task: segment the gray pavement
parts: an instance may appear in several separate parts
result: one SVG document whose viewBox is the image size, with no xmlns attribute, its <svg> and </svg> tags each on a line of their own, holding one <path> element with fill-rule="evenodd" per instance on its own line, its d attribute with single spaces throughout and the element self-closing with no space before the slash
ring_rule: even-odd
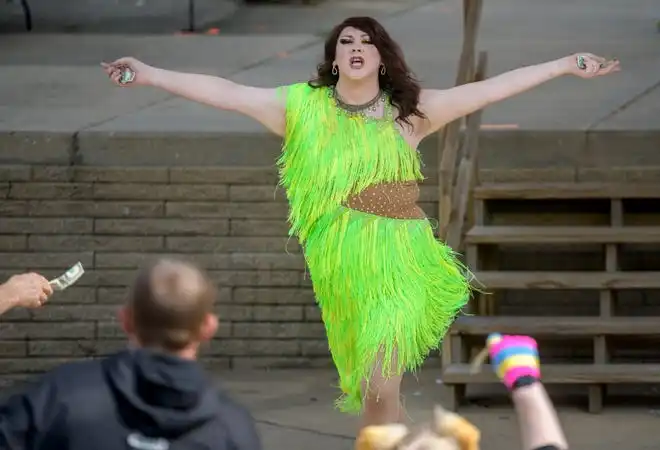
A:
<svg viewBox="0 0 660 450">
<path fill-rule="evenodd" d="M 32 14 L 33 32 L 44 33 L 129 33 L 133 34 L 164 33 L 170 34 L 180 30 L 187 30 L 189 25 L 188 0 L 68 0 L 64 1 L 44 0 L 28 0 Z M 192 17 L 195 29 L 203 28 L 234 14 L 242 4 L 242 0 L 193 0 L 194 12 Z M 13 33 L 25 31 L 25 18 L 19 0 L 2 0 L 0 4 L 0 32 Z"/>
<path fill-rule="evenodd" d="M 333 373 L 328 371 L 275 371 L 267 373 L 229 373 L 222 377 L 222 384 L 251 409 L 260 427 L 266 450 L 301 449 L 313 447 L 318 450 L 350 450 L 357 428 L 357 420 L 352 416 L 342 414 L 333 409 L 332 403 L 337 393 L 332 386 L 336 383 Z M 651 408 L 608 408 L 602 415 L 589 415 L 583 407 L 569 405 L 559 407 L 560 417 L 572 449 L 585 450 L 646 450 L 657 449 L 657 428 L 660 421 L 657 411 Z M 481 406 L 467 406 L 459 411 L 482 430 L 482 449 L 487 450 L 509 450 L 520 448 L 517 427 L 517 422 L 510 406 L 506 403 L 489 407 Z M 445 397 L 443 387 L 436 383 L 437 369 L 428 368 L 421 371 L 416 377 L 410 376 L 404 380 L 404 399 L 408 415 L 408 424 L 422 423 L 428 420 L 434 404 L 442 402 Z M 583 404 L 586 397 L 582 391 Z"/>
<path fill-rule="evenodd" d="M 357 417 L 341 413 L 332 406 L 338 394 L 336 375 L 332 370 L 321 369 L 299 370 L 237 371 L 217 373 L 218 382 L 231 396 L 249 409 L 256 422 L 265 450 L 351 450 L 360 422 Z M 609 404 L 601 414 L 586 413 L 586 387 L 582 386 L 568 395 L 558 396 L 551 390 L 562 426 L 572 450 L 658 450 L 658 427 L 660 423 L 660 398 L 648 397 L 630 406 L 630 397 L 620 398 L 616 405 Z M 458 411 L 482 431 L 482 450 L 512 450 L 520 448 L 518 425 L 514 412 L 502 386 L 487 387 L 487 399 L 475 386 L 468 390 L 470 401 Z M 411 427 L 428 421 L 436 404 L 447 404 L 448 396 L 444 386 L 438 382 L 439 368 L 426 366 L 418 373 L 404 377 L 402 399 L 406 411 L 405 422 Z M 2 396 L 10 395 L 22 387 L 16 386 L 2 391 Z"/>
<path fill-rule="evenodd" d="M 172 97 L 152 89 L 120 89 L 112 86 L 102 72 L 99 62 L 112 60 L 127 53 L 154 64 L 184 70 L 200 71 L 228 78 L 244 69 L 261 63 L 279 52 L 288 51 L 309 44 L 315 38 L 304 35 L 280 36 L 276 39 L 258 36 L 231 36 L 220 38 L 204 36 L 148 36 L 140 37 L 90 35 L 82 37 L 77 35 L 14 35 L 0 41 L 0 78 L 8 81 L 0 87 L 0 131 L 57 131 L 71 133 L 95 127 L 141 111 L 148 116 L 150 110 L 157 111 Z M 184 109 L 193 107 L 193 114 L 213 112 L 205 108 L 186 102 Z M 197 122 L 185 113 L 173 122 L 181 125 Z M 219 124 L 223 119 L 210 115 L 211 120 Z M 172 129 L 172 122 L 164 124 L 166 129 Z M 148 123 L 140 119 L 136 124 Z"/>
<path fill-rule="evenodd" d="M 276 16 L 277 32 L 268 33 L 268 26 L 257 34 L 242 34 L 236 29 L 218 36 L 185 36 L 33 35 L 24 34 L 6 35 L 0 42 L 0 77 L 5 81 L 0 89 L 0 131 L 40 130 L 49 131 L 150 132 L 179 129 L 183 132 L 221 133 L 233 130 L 256 131 L 262 129 L 249 120 L 166 96 L 148 89 L 122 90 L 108 84 L 98 66 L 99 61 L 132 54 L 152 64 L 177 69 L 217 74 L 262 87 L 307 79 L 322 53 L 320 38 L 308 28 L 318 17 L 317 32 L 356 10 L 355 4 L 347 8 L 344 3 L 330 19 L 323 6 L 315 14 L 313 9 L 286 7 L 287 16 Z M 581 51 L 617 56 L 622 62 L 624 71 L 611 77 L 588 81 L 569 78 L 560 79 L 486 109 L 484 123 L 522 130 L 592 130 L 627 129 L 653 131 L 658 127 L 656 94 L 660 79 L 660 39 L 652 19 L 657 0 L 632 0 L 624 5 L 615 0 L 602 0 L 592 8 L 593 0 L 581 2 L 549 2 L 541 0 L 494 0 L 485 3 L 479 47 L 489 52 L 491 74 Z M 390 3 L 367 2 L 403 46 L 410 64 L 426 86 L 447 87 L 452 85 L 461 42 L 460 2 L 456 0 L 410 2 L 406 7 L 392 7 Z M 246 9 L 234 28 L 243 23 L 247 33 L 253 23 L 265 22 L 272 7 Z"/>
</svg>

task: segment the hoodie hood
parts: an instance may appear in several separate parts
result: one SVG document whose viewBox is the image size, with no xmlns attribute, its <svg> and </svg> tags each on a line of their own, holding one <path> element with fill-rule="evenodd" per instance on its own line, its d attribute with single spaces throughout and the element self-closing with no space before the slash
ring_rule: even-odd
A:
<svg viewBox="0 0 660 450">
<path fill-rule="evenodd" d="M 220 401 L 219 394 L 196 361 L 186 360 L 175 356 L 146 349 L 128 349 L 106 360 L 104 366 L 104 374 L 112 390 L 117 406 L 117 411 L 126 426 L 145 436 L 175 439 L 216 419 L 220 410 Z"/>
</svg>

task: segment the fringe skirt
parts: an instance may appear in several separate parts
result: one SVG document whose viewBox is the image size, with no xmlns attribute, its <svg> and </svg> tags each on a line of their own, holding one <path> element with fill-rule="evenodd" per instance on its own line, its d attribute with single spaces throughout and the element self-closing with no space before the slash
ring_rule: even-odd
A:
<svg viewBox="0 0 660 450">
<path fill-rule="evenodd" d="M 363 405 L 363 383 L 367 384 L 377 361 L 383 369 L 382 377 L 387 377 L 418 369 L 431 350 L 438 348 L 451 323 L 470 298 L 470 273 L 458 260 L 452 249 L 435 238 L 429 219 L 393 219 L 351 209 L 341 206 L 335 213 L 325 215 L 315 223 L 304 245 L 304 252 L 316 298 L 321 310 L 331 353 L 338 372 L 342 394 L 335 404 L 342 412 L 359 413 Z"/>
</svg>

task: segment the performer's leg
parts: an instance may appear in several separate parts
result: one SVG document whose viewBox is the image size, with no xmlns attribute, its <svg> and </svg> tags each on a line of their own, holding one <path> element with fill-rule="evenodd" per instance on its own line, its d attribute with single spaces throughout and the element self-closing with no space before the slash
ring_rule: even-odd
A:
<svg viewBox="0 0 660 450">
<path fill-rule="evenodd" d="M 372 375 L 368 383 L 364 383 L 363 390 L 365 396 L 361 427 L 376 425 L 388 424 L 401 422 L 403 418 L 403 408 L 400 397 L 400 388 L 403 375 L 392 375 L 388 377 L 383 375 L 383 358 L 380 354 L 372 371 Z M 392 370 L 387 372 L 395 373 L 396 361 L 396 356 L 395 354 L 390 365 Z"/>
</svg>

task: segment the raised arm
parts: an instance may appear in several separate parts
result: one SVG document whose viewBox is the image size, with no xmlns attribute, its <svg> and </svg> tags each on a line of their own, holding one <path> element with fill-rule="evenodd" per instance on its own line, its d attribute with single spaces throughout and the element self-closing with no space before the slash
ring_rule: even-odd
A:
<svg viewBox="0 0 660 450">
<path fill-rule="evenodd" d="M 236 112 L 252 118 L 259 122 L 275 134 L 283 136 L 285 129 L 285 99 L 281 96 L 276 88 L 260 88 L 242 85 L 223 78 L 208 75 L 178 72 L 149 66 L 133 58 L 121 58 L 111 63 L 103 63 L 102 66 L 110 78 L 119 86 L 126 86 L 139 85 L 156 87 L 178 96 L 200 103 L 221 109 Z M 132 82 L 124 84 L 119 83 L 123 68 L 128 68 L 136 75 Z"/>
<path fill-rule="evenodd" d="M 603 58 L 590 54 L 579 54 L 544 63 L 516 69 L 482 81 L 467 84 L 444 90 L 431 89 L 422 91 L 420 95 L 420 110 L 428 117 L 417 131 L 421 138 L 438 130 L 448 123 L 497 102 L 521 93 L 560 76 L 571 74 L 584 78 L 592 78 L 608 74 L 620 70 L 618 60 L 608 61 Z"/>
<path fill-rule="evenodd" d="M 509 336 L 495 333 L 488 336 L 487 341 L 487 347 L 493 369 L 511 394 L 518 421 L 523 450 L 565 450 L 569 448 L 565 435 L 553 404 L 548 395 L 541 381 L 541 373 L 537 342 L 529 336 Z"/>
<path fill-rule="evenodd" d="M 41 275 L 36 273 L 24 273 L 13 276 L 4 283 L 0 284 L 0 316 L 14 307 L 38 308 L 42 306 L 53 293 L 53 289 L 49 284 L 48 280 Z"/>
</svg>

